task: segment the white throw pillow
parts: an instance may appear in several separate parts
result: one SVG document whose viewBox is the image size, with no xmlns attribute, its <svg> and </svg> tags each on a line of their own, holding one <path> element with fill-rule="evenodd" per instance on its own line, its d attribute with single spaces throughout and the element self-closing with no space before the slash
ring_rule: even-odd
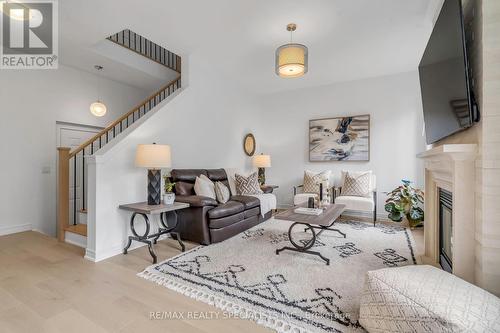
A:
<svg viewBox="0 0 500 333">
<path fill-rule="evenodd" d="M 209 197 L 213 199 L 216 199 L 216 195 L 215 191 L 214 184 L 207 176 L 201 175 L 200 177 L 196 177 L 194 188 L 196 195 L 202 196 Z"/>
<path fill-rule="evenodd" d="M 230 191 L 228 187 L 223 183 L 219 181 L 218 180 L 215 184 L 215 189 L 216 197 L 218 202 L 223 204 L 227 202 L 230 198 Z"/>
</svg>

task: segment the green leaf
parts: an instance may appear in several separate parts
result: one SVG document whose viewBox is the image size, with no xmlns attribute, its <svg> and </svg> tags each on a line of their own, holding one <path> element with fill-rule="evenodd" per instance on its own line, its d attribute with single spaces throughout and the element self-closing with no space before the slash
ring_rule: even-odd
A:
<svg viewBox="0 0 500 333">
<path fill-rule="evenodd" d="M 388 216 L 388 218 L 395 222 L 401 222 L 403 218 L 403 214 L 400 212 L 391 212 Z"/>
</svg>

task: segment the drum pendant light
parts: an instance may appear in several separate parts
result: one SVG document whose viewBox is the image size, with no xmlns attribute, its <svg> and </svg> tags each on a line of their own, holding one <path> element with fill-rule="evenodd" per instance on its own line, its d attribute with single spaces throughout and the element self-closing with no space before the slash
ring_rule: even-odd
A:
<svg viewBox="0 0 500 333">
<path fill-rule="evenodd" d="M 276 51 L 276 59 L 275 68 L 276 74 L 280 76 L 280 77 L 291 78 L 303 76 L 308 70 L 308 49 L 305 45 L 294 43 L 293 44 L 292 35 L 296 28 L 296 24 L 291 23 L 287 25 L 287 29 L 290 33 L 290 43 L 280 46 Z"/>
</svg>

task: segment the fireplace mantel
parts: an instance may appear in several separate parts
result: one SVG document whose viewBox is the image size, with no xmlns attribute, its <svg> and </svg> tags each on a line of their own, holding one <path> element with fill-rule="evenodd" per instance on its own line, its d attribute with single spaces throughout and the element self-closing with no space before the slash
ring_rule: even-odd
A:
<svg viewBox="0 0 500 333">
<path fill-rule="evenodd" d="M 438 265 L 439 259 L 439 224 L 438 189 L 443 188 L 453 193 L 453 271 L 452 273 L 474 284 L 475 255 L 474 257 L 475 239 L 474 217 L 475 213 L 475 162 L 477 154 L 477 144 L 448 144 L 435 147 L 419 154 L 417 156 L 425 161 L 425 223 L 424 236 L 425 248 L 424 263 Z"/>
<path fill-rule="evenodd" d="M 418 154 L 417 157 L 426 160 L 437 160 L 450 159 L 458 161 L 461 160 L 475 160 L 477 153 L 477 144 L 444 144 L 425 151 Z"/>
</svg>

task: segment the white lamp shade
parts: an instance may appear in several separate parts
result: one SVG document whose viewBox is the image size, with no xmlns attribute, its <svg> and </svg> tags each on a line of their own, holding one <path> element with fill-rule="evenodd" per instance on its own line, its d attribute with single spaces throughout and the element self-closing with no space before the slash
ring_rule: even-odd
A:
<svg viewBox="0 0 500 333">
<path fill-rule="evenodd" d="M 171 166 L 171 150 L 169 145 L 147 144 L 139 144 L 136 151 L 135 166 L 142 167 L 150 169 L 156 169 L 167 168 Z"/>
<path fill-rule="evenodd" d="M 101 102 L 97 101 L 97 102 L 92 103 L 90 107 L 90 110 L 93 115 L 97 117 L 101 117 L 105 115 L 107 111 L 106 105 Z"/>
<path fill-rule="evenodd" d="M 270 155 L 266 155 L 262 154 L 260 155 L 258 155 L 254 156 L 253 161 L 254 166 L 260 168 L 266 168 L 271 167 L 271 159 Z"/>
<path fill-rule="evenodd" d="M 299 77 L 307 73 L 308 69 L 308 48 L 301 44 L 297 44 L 291 43 L 280 46 L 276 51 L 276 62 L 275 69 L 276 73 L 281 77 L 289 77 L 287 78 Z"/>
</svg>

